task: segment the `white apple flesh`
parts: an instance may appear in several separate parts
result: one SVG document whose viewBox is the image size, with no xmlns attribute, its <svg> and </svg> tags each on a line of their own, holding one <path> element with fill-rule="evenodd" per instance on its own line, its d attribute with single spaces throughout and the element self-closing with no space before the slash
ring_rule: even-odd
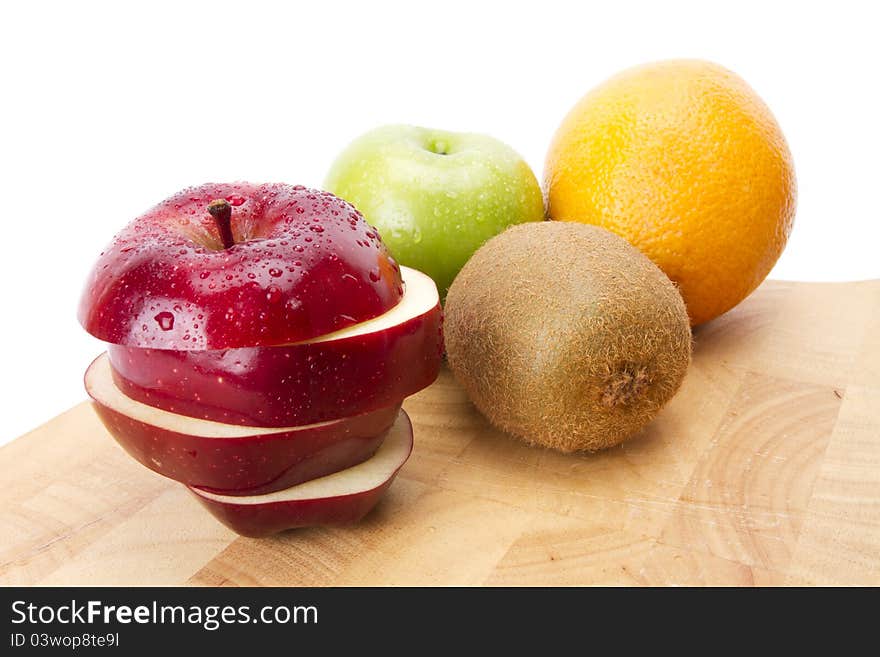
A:
<svg viewBox="0 0 880 657">
<path fill-rule="evenodd" d="M 380 448 L 371 458 L 350 468 L 279 491 L 268 494 L 243 497 L 218 494 L 190 487 L 197 499 L 219 520 L 228 527 L 244 536 L 261 537 L 289 529 L 314 526 L 356 523 L 373 509 L 411 453 L 413 444 L 412 425 L 406 413 L 401 410 Z"/>
<path fill-rule="evenodd" d="M 195 485 L 232 495 L 247 495 L 276 491 L 353 466 L 371 457 L 379 447 L 398 414 L 400 402 L 360 415 L 326 422 L 282 428 L 268 428 L 226 424 L 179 415 L 141 403 L 124 395 L 114 383 L 108 357 L 104 353 L 92 363 L 85 374 L 85 386 L 94 403 L 97 414 L 116 441 L 137 461 L 158 473 L 188 485 Z"/>
</svg>

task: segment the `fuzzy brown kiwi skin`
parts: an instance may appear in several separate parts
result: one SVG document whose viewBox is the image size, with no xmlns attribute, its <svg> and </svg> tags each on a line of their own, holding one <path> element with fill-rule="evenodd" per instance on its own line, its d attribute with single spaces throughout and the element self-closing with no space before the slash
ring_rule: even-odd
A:
<svg viewBox="0 0 880 657">
<path fill-rule="evenodd" d="M 456 278 L 446 298 L 444 328 L 448 362 L 453 373 L 477 408 L 497 427 L 528 442 L 564 452 L 598 450 L 617 445 L 639 432 L 677 392 L 692 357 L 690 324 L 684 302 L 676 287 L 647 257 L 619 237 L 603 229 L 585 224 L 550 221 L 518 225 L 491 239 L 474 254 Z"/>
</svg>

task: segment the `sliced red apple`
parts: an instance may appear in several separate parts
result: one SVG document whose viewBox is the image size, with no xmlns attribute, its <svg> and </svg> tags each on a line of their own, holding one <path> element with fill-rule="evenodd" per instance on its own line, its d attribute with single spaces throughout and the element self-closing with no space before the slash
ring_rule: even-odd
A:
<svg viewBox="0 0 880 657">
<path fill-rule="evenodd" d="M 406 290 L 400 302 L 381 316 L 314 339 L 282 346 L 245 348 L 216 351 L 186 351 L 146 349 L 122 345 L 109 345 L 108 350 L 116 382 L 126 395 L 141 402 L 179 414 L 227 423 L 271 427 L 307 424 L 363 413 L 394 404 L 434 382 L 442 359 L 441 311 L 437 289 L 432 279 L 418 271 L 400 267 Z"/>
<path fill-rule="evenodd" d="M 79 306 L 78 318 L 87 331 L 105 342 L 150 348 L 200 350 L 272 345 L 309 339 L 380 315 L 399 303 L 402 293 L 399 268 L 375 231 L 352 205 L 324 191 L 278 183 L 260 184 L 244 183 L 208 184 L 180 191 L 128 224 L 102 252 L 88 279 Z"/>
<path fill-rule="evenodd" d="M 389 431 L 385 440 L 374 456 L 356 466 L 274 493 L 244 497 L 222 495 L 190 487 L 198 500 L 221 522 L 241 535 L 259 537 L 294 528 L 322 525 L 348 524 L 360 520 L 375 506 L 411 453 L 413 443 L 411 422 L 405 412 L 400 410 L 399 416 Z"/>
<path fill-rule="evenodd" d="M 189 485 L 196 485 L 230 495 L 246 495 L 276 491 L 353 466 L 371 457 L 379 447 L 398 414 L 400 402 L 363 414 L 327 422 L 273 429 L 226 424 L 179 415 L 141 403 L 128 397 L 114 384 L 108 357 L 104 353 L 92 363 L 85 374 L 85 386 L 94 403 L 98 415 L 116 441 L 136 460 L 158 473 Z"/>
</svg>

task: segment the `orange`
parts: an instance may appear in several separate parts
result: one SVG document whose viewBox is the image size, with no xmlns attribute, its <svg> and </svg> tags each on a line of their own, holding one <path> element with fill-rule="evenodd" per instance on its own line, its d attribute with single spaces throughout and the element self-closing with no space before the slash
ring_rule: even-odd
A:
<svg viewBox="0 0 880 657">
<path fill-rule="evenodd" d="M 554 137 L 547 156 L 544 181 L 549 215 L 552 219 L 596 224 L 619 234 L 645 253 L 678 285 L 687 306 L 692 325 L 704 323 L 734 307 L 762 282 L 783 250 L 792 226 L 796 202 L 796 182 L 791 154 L 780 128 L 767 106 L 739 76 L 720 66 L 705 61 L 680 60 L 655 63 L 623 71 L 584 96 L 565 118 Z"/>
</svg>

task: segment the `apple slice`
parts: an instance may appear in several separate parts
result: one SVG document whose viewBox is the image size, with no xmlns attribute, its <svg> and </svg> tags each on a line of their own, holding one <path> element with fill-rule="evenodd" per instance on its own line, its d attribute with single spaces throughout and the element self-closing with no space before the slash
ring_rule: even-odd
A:
<svg viewBox="0 0 880 657">
<path fill-rule="evenodd" d="M 398 266 L 375 231 L 352 205 L 324 191 L 283 184 L 213 183 L 183 190 L 129 223 L 101 254 L 88 279 L 79 305 L 78 318 L 87 331 L 102 341 L 149 348 L 203 350 L 273 345 L 309 339 L 378 316 L 398 304 L 403 291 Z"/>
<path fill-rule="evenodd" d="M 348 418 L 314 424 L 271 429 L 218 423 L 179 415 L 144 404 L 129 398 L 114 384 L 108 357 L 104 354 L 92 362 L 85 375 L 85 385 L 99 417 L 116 441 L 137 461 L 158 473 L 189 485 L 196 485 L 230 495 L 248 495 L 279 490 L 355 465 L 371 457 L 381 444 L 389 427 L 395 422 L 400 403 Z"/>
<path fill-rule="evenodd" d="M 442 357 L 441 311 L 437 289 L 432 279 L 417 270 L 400 267 L 406 290 L 399 304 L 381 316 L 314 339 L 284 346 L 205 351 L 152 350 L 122 345 L 109 345 L 108 351 L 116 383 L 126 395 L 141 402 L 179 414 L 233 424 L 274 427 L 308 424 L 362 413 L 399 403 L 402 399 L 431 384 L 437 376 Z"/>
<path fill-rule="evenodd" d="M 353 523 L 363 518 L 377 503 L 411 453 L 413 444 L 412 425 L 406 413 L 401 410 L 382 445 L 373 457 L 353 467 L 274 493 L 244 497 L 223 495 L 189 487 L 198 500 L 221 522 L 241 535 L 256 537 L 266 536 L 283 530 L 309 526 Z"/>
</svg>

